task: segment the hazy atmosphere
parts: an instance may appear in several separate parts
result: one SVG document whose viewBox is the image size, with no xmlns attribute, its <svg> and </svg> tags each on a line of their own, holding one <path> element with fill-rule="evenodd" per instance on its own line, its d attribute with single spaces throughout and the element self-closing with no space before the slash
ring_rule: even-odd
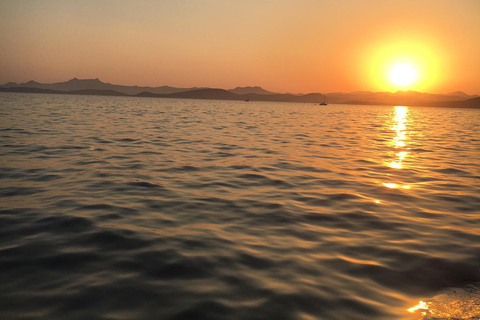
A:
<svg viewBox="0 0 480 320">
<path fill-rule="evenodd" d="M 0 320 L 375 320 L 480 320 L 480 170 L 480 0 L 190 0 L 154 1 L 94 0 L 0 0 Z"/>
<path fill-rule="evenodd" d="M 65 81 L 72 78 L 98 78 L 104 82 L 124 85 L 233 88 L 237 86 L 260 86 L 270 91 L 299 93 L 316 92 L 386 91 L 411 90 L 435 93 L 447 93 L 460 90 L 470 94 L 480 94 L 480 40 L 480 2 L 471 0 L 367 1 L 318 1 L 314 0 L 242 1 L 216 0 L 194 1 L 55 1 L 16 1 L 0 0 L 0 83 L 36 81 L 47 83 Z M 399 67 L 402 77 L 391 77 Z"/>
</svg>

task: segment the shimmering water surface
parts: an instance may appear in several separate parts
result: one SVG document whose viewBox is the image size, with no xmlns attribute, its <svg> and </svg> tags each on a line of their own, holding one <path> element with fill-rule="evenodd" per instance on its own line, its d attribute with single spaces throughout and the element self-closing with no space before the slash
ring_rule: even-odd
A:
<svg viewBox="0 0 480 320">
<path fill-rule="evenodd" d="M 428 300 L 448 288 L 468 286 L 480 281 L 480 172 L 480 110 L 465 109 L 296 104 L 281 103 L 24 94 L 1 93 L 0 98 L 0 182 L 0 314 L 2 319 L 420 319 L 421 315 L 406 311 L 420 300 Z"/>
</svg>

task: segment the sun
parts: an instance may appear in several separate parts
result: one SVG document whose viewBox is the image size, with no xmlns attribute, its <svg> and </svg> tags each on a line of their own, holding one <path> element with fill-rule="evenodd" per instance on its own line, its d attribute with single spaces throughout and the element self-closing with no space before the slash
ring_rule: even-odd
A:
<svg viewBox="0 0 480 320">
<path fill-rule="evenodd" d="M 395 33 L 383 36 L 380 36 L 371 42 L 366 44 L 364 51 L 359 51 L 358 60 L 356 60 L 356 64 L 360 81 L 364 81 L 370 84 L 374 90 L 386 92 L 392 92 L 412 90 L 420 92 L 430 92 L 445 84 L 448 79 L 444 76 L 448 73 L 448 50 L 446 50 L 433 38 L 420 35 L 414 37 L 410 35 L 406 36 L 401 33 Z"/>
<path fill-rule="evenodd" d="M 417 71 L 411 64 L 407 63 L 397 63 L 392 66 L 389 72 L 389 79 L 391 83 L 395 86 L 403 89 L 411 87 L 417 79 Z"/>
</svg>

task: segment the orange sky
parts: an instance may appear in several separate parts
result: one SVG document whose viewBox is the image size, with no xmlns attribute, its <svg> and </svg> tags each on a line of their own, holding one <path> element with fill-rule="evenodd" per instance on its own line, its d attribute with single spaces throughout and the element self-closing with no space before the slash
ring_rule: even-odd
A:
<svg viewBox="0 0 480 320">
<path fill-rule="evenodd" d="M 34 80 L 47 83 L 63 81 L 73 78 L 98 78 L 105 82 L 128 85 L 189 87 L 204 86 L 229 89 L 238 86 L 258 85 L 268 90 L 279 92 L 347 92 L 363 90 L 376 91 L 397 91 L 385 77 L 392 64 L 404 59 L 415 65 L 418 75 L 417 82 L 408 89 L 436 93 L 445 93 L 460 90 L 470 94 L 480 94 L 480 1 L 472 0 L 338 0 L 332 1 L 310 0 L 166 0 L 162 1 L 90 0 L 0 0 L 0 83 Z"/>
</svg>

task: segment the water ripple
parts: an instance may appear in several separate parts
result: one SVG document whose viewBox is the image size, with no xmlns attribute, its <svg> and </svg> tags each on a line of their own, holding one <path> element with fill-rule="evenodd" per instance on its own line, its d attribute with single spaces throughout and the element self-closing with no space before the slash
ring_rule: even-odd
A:
<svg viewBox="0 0 480 320">
<path fill-rule="evenodd" d="M 0 132 L 0 242 L 0 315 L 2 319 L 307 319 L 413 319 L 406 310 L 422 299 L 431 305 L 431 315 L 452 304 L 439 304 L 444 288 L 462 287 L 480 281 L 480 227 L 477 214 L 480 210 L 478 163 L 479 140 L 475 138 L 480 121 L 479 110 L 329 105 L 327 109 L 301 104 L 154 99 L 2 93 Z M 463 302 L 457 306 L 472 314 Z"/>
</svg>

